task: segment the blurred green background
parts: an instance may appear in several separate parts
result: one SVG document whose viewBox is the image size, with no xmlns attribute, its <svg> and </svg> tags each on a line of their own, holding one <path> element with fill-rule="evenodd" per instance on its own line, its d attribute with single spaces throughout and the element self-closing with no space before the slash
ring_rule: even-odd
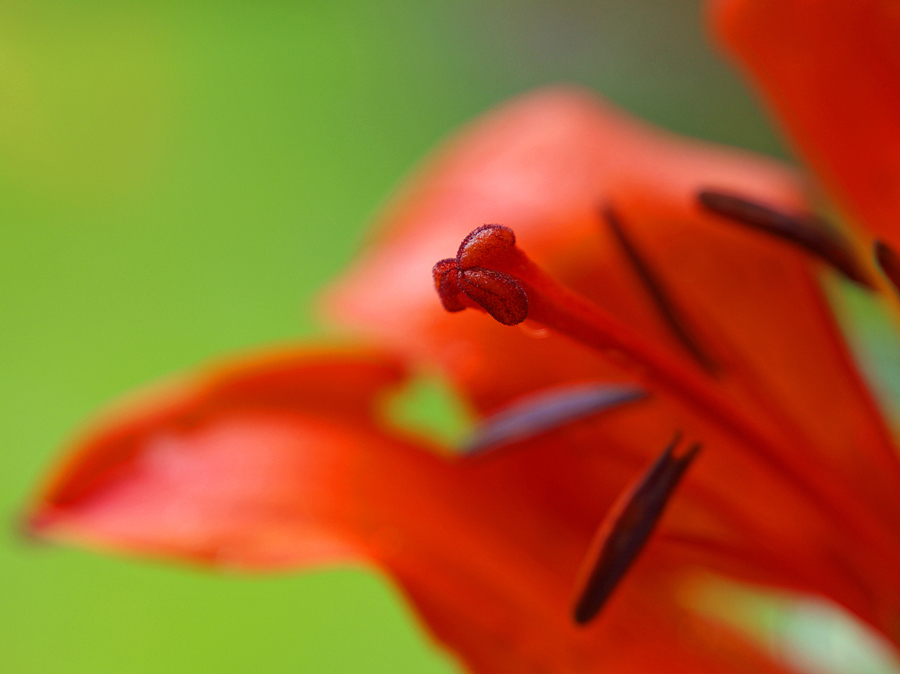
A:
<svg viewBox="0 0 900 674">
<path fill-rule="evenodd" d="M 334 2 L 35 2 L 0 3 L 0 355 L 0 514 L 0 580 L 2 587 L 0 671 L 14 673 L 77 672 L 451 672 L 454 666 L 428 646 L 392 588 L 374 575 L 351 570 L 266 578 L 224 576 L 27 544 L 14 534 L 15 514 L 71 429 L 99 405 L 134 386 L 228 351 L 316 334 L 308 309 L 317 289 L 349 262 L 370 218 L 405 173 L 448 132 L 499 101 L 545 82 L 584 82 L 640 115 L 684 133 L 776 153 L 779 147 L 744 89 L 705 46 L 698 3 L 643 0 L 501 0 Z"/>
</svg>

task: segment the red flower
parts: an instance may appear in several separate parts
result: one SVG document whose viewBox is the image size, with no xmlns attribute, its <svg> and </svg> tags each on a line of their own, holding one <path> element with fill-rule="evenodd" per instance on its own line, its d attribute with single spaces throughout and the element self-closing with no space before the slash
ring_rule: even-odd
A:
<svg viewBox="0 0 900 674">
<path fill-rule="evenodd" d="M 258 570 L 350 561 L 376 565 L 395 579 L 435 636 L 476 672 L 697 672 L 782 671 L 735 634 L 695 612 L 684 597 L 691 582 L 710 573 L 832 598 L 893 640 L 900 641 L 900 536 L 900 468 L 892 439 L 846 349 L 819 285 L 819 275 L 837 273 L 868 287 L 877 274 L 852 245 L 810 216 L 794 175 L 771 162 L 675 138 L 631 120 L 580 90 L 545 90 L 512 102 L 461 133 L 430 162 L 381 219 L 378 241 L 327 298 L 330 314 L 374 346 L 356 351 L 291 351 L 219 366 L 151 393 L 88 430 L 36 499 L 27 523 L 38 534 L 119 552 Z M 383 398 L 403 383 L 408 368 L 439 367 L 482 418 L 480 454 L 453 455 L 391 427 L 382 413 Z M 704 450 L 666 447 L 676 429 Z M 428 279 L 431 266 L 461 248 L 435 269 L 442 307 Z M 525 330 L 506 326 L 527 319 L 536 324 Z"/>
</svg>

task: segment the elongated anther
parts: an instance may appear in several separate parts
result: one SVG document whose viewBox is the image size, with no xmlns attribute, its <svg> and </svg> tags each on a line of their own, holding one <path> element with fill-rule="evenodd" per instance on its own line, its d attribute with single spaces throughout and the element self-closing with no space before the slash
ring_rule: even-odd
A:
<svg viewBox="0 0 900 674">
<path fill-rule="evenodd" d="M 661 278 L 646 260 L 627 233 L 619 215 L 612 207 L 608 206 L 601 209 L 601 214 L 658 312 L 671 333 L 702 368 L 712 375 L 716 374 L 720 369 L 714 358 L 702 347 L 700 339 L 696 336 L 670 294 Z"/>
<path fill-rule="evenodd" d="M 874 244 L 874 252 L 876 261 L 880 269 L 891 283 L 897 293 L 900 294 L 900 257 L 894 249 L 884 242 L 876 241 Z"/>
<path fill-rule="evenodd" d="M 630 384 L 595 382 L 597 383 L 563 385 L 527 395 L 482 420 L 465 446 L 467 454 L 481 454 L 563 428 L 584 419 L 645 399 L 649 395 L 643 388 Z"/>
<path fill-rule="evenodd" d="M 573 615 L 575 622 L 581 625 L 587 624 L 597 615 L 638 556 L 653 532 L 685 471 L 699 453 L 700 445 L 695 444 L 677 456 L 675 451 L 680 441 L 679 433 L 655 462 L 628 491 L 623 494 L 607 515 L 600 527 L 587 559 L 587 572 L 578 596 Z"/>
<path fill-rule="evenodd" d="M 850 244 L 841 234 L 813 215 L 787 213 L 733 194 L 712 190 L 702 190 L 697 195 L 698 203 L 707 210 L 731 221 L 772 235 L 798 246 L 827 264 L 854 282 L 870 289 L 875 289 L 875 285 Z"/>
</svg>

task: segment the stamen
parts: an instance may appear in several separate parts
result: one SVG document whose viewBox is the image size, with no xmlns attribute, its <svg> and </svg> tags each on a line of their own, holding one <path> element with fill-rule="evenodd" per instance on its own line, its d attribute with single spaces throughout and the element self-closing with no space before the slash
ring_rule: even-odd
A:
<svg viewBox="0 0 900 674">
<path fill-rule="evenodd" d="M 647 393 L 638 386 L 606 383 L 595 383 L 558 387 L 521 398 L 502 410 L 484 419 L 465 446 L 467 454 L 481 453 L 526 440 L 569 424 L 645 398 Z"/>
<path fill-rule="evenodd" d="M 891 283 L 897 292 L 900 293 L 900 258 L 894 249 L 883 242 L 879 241 L 875 241 L 874 246 L 874 252 L 876 260 L 881 270 Z"/>
<path fill-rule="evenodd" d="M 875 285 L 855 253 L 851 244 L 842 235 L 814 216 L 807 214 L 789 214 L 735 195 L 711 190 L 702 190 L 697 195 L 698 203 L 709 211 L 735 222 L 773 235 L 796 245 L 823 261 L 852 281 L 874 291 Z"/>
<path fill-rule="evenodd" d="M 682 455 L 675 456 L 674 452 L 681 438 L 677 435 L 656 461 L 630 489 L 622 495 L 606 516 L 598 531 L 587 558 L 589 571 L 579 593 L 573 614 L 575 623 L 585 625 L 597 615 L 647 542 L 685 471 L 700 451 L 700 444 L 691 445 Z"/>
<path fill-rule="evenodd" d="M 638 250 L 623 228 L 621 218 L 612 207 L 602 208 L 602 214 L 645 289 L 650 296 L 660 315 L 673 335 L 691 355 L 698 364 L 710 374 L 716 374 L 719 370 L 718 364 L 700 345 L 700 341 L 693 335 L 682 313 L 675 304 L 662 281 Z"/>
</svg>

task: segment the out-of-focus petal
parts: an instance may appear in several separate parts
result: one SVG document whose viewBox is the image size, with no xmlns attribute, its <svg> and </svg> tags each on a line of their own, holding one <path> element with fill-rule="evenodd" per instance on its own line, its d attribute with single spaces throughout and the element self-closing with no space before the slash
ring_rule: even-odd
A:
<svg viewBox="0 0 900 674">
<path fill-rule="evenodd" d="M 631 480 L 633 457 L 609 463 L 593 448 L 534 442 L 520 451 L 495 454 L 475 460 L 455 460 L 388 431 L 377 421 L 377 400 L 403 377 L 395 362 L 372 353 L 284 353 L 222 366 L 156 390 L 110 416 L 87 434 L 35 502 L 28 525 L 38 535 L 121 552 L 236 568 L 280 569 L 325 562 L 352 561 L 376 565 L 389 573 L 416 606 L 427 626 L 475 672 L 655 671 L 660 665 L 675 673 L 782 671 L 729 631 L 718 632 L 701 617 L 678 605 L 676 598 L 686 573 L 661 544 L 637 566 L 598 622 L 584 629 L 571 620 L 573 582 L 594 528 L 617 492 Z M 610 469 L 585 471 L 600 461 Z"/>
<path fill-rule="evenodd" d="M 786 132 L 838 204 L 875 234 L 900 247 L 900 58 L 900 4 L 890 0 L 717 0 L 710 4 L 715 33 L 761 91 Z"/>
<path fill-rule="evenodd" d="M 201 563 L 268 568 L 358 557 L 364 542 L 355 537 L 358 516 L 346 492 L 357 445 L 384 442 L 373 432 L 372 407 L 385 391 L 400 384 L 405 374 L 396 362 L 374 353 L 284 352 L 217 366 L 192 377 L 165 382 L 116 407 L 84 433 L 39 496 L 27 523 L 36 534 L 120 551 L 193 560 Z"/>
</svg>

